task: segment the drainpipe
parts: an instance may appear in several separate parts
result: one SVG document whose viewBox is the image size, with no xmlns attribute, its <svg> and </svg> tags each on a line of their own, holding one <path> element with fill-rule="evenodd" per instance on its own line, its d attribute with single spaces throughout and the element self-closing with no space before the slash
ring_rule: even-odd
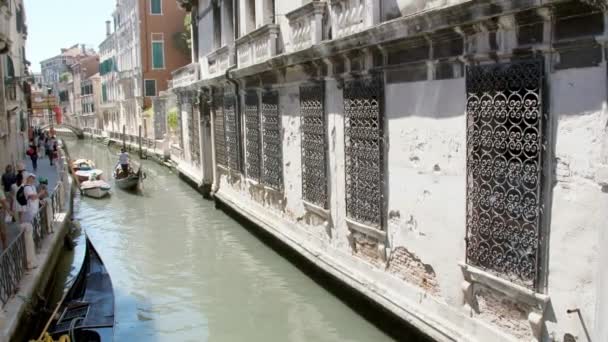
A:
<svg viewBox="0 0 608 342">
<path fill-rule="evenodd" d="M 236 62 L 235 64 L 228 68 L 225 73 L 225 77 L 227 81 L 234 85 L 235 91 L 235 115 L 237 119 L 237 130 L 240 136 L 244 136 L 242 131 L 241 118 L 241 107 L 240 88 L 239 84 L 231 75 L 231 71 L 237 68 Z M 241 162 L 243 154 L 243 147 L 242 141 L 239 141 L 238 149 L 240 158 L 238 166 L 240 172 L 243 170 L 243 165 L 241 165 Z"/>
</svg>

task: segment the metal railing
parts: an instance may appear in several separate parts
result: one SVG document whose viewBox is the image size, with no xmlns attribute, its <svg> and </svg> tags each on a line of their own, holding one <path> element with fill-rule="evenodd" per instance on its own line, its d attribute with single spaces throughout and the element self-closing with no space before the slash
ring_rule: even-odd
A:
<svg viewBox="0 0 608 342">
<path fill-rule="evenodd" d="M 19 289 L 19 283 L 23 276 L 27 267 L 27 258 L 25 244 L 27 230 L 21 230 L 17 236 L 4 251 L 0 255 L 0 308 L 5 305 L 8 301 Z M 44 240 L 47 235 L 47 228 L 54 218 L 54 215 L 60 211 L 62 206 L 60 202 L 59 184 L 53 190 L 50 201 L 47 201 L 41 206 L 32 223 L 32 237 L 35 247 L 37 253 L 39 253 Z M 51 205 L 52 209 L 52 216 L 49 216 L 46 205 Z"/>
<path fill-rule="evenodd" d="M 4 251 L 0 255 L 0 303 L 4 306 L 12 296 L 18 291 L 19 283 L 25 272 L 27 264 L 25 245 L 25 232 L 21 231 L 18 235 Z"/>
<path fill-rule="evenodd" d="M 58 186 L 56 186 L 51 196 L 51 200 L 52 212 L 53 217 L 59 212 L 61 211 L 61 205 L 60 201 L 59 196 Z"/>
<path fill-rule="evenodd" d="M 46 208 L 43 206 L 38 212 L 34 218 L 32 225 L 32 230 L 33 238 L 37 253 L 39 252 L 42 246 L 42 243 L 46 235 L 46 224 L 48 219 L 47 214 Z"/>
</svg>

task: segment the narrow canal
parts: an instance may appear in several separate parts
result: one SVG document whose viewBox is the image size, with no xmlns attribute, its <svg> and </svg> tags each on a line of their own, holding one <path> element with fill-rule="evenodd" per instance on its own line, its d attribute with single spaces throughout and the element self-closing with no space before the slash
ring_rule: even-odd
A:
<svg viewBox="0 0 608 342">
<path fill-rule="evenodd" d="M 388 336 L 362 317 L 261 241 L 223 211 L 215 209 L 213 202 L 207 201 L 169 170 L 151 161 L 144 161 L 147 176 L 143 195 L 138 196 L 114 188 L 111 198 L 100 200 L 86 198 L 76 199 L 75 217 L 86 231 L 101 255 L 112 277 L 116 299 L 116 318 L 115 341 L 372 341 L 377 342 L 391 340 Z M 111 184 L 111 170 L 117 159 L 116 151 L 92 142 L 65 139 L 72 158 L 84 157 L 93 159 Z"/>
</svg>

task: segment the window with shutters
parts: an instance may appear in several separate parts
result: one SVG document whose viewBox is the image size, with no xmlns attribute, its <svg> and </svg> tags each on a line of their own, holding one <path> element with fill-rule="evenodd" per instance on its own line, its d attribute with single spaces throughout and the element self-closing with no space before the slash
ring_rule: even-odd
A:
<svg viewBox="0 0 608 342">
<path fill-rule="evenodd" d="M 152 44 L 152 69 L 164 69 L 165 65 L 164 50 L 164 41 L 153 41 Z"/>
<path fill-rule="evenodd" d="M 542 176 L 543 118 L 543 64 L 541 59 L 480 66 L 468 66 L 466 74 L 467 106 L 467 218 L 466 253 L 467 263 L 495 274 L 514 283 L 534 289 L 538 278 Z"/>
<path fill-rule="evenodd" d="M 300 86 L 300 104 L 301 126 L 302 133 L 301 140 L 302 180 L 302 190 L 304 200 L 323 208 L 327 208 L 327 194 L 328 190 L 327 173 L 327 127 L 324 106 L 324 87 L 323 83 L 319 83 L 312 85 Z"/>
<path fill-rule="evenodd" d="M 162 13 L 162 0 L 150 0 L 150 13 L 154 15 L 161 15 Z"/>
<path fill-rule="evenodd" d="M 145 96 L 147 97 L 151 97 L 156 96 L 156 80 L 150 79 L 146 79 L 148 80 L 144 80 L 145 88 Z"/>
<path fill-rule="evenodd" d="M 343 97 L 344 95 L 345 129 L 345 165 L 346 187 L 346 206 L 347 216 L 355 221 L 382 229 L 383 210 L 384 176 L 383 103 L 382 105 L 383 86 L 382 79 L 376 76 L 358 79 L 345 82 Z"/>
<path fill-rule="evenodd" d="M 256 181 L 260 181 L 261 172 L 260 143 L 261 145 L 260 128 L 259 99 L 256 91 L 249 91 L 245 96 L 245 119 L 246 141 L 246 171 L 247 177 Z"/>
</svg>

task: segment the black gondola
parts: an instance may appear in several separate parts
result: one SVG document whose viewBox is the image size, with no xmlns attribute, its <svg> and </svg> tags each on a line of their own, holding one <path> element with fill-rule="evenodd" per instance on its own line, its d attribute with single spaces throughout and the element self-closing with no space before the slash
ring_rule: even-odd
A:
<svg viewBox="0 0 608 342">
<path fill-rule="evenodd" d="M 121 166 L 118 164 L 114 171 L 113 175 L 115 180 L 115 184 L 120 188 L 124 190 L 136 190 L 138 186 L 144 177 L 142 171 L 140 166 L 137 172 L 134 172 L 130 167 L 127 175 L 120 174 L 123 172 Z"/>
<path fill-rule="evenodd" d="M 102 342 L 113 341 L 114 321 L 114 294 L 111 279 L 99 255 L 87 236 L 86 241 L 86 251 L 83 264 L 74 282 L 61 303 L 57 312 L 58 317 L 53 317 L 47 332 L 53 339 L 58 339 L 62 336 L 66 335 L 70 336 L 72 341 Z"/>
</svg>

